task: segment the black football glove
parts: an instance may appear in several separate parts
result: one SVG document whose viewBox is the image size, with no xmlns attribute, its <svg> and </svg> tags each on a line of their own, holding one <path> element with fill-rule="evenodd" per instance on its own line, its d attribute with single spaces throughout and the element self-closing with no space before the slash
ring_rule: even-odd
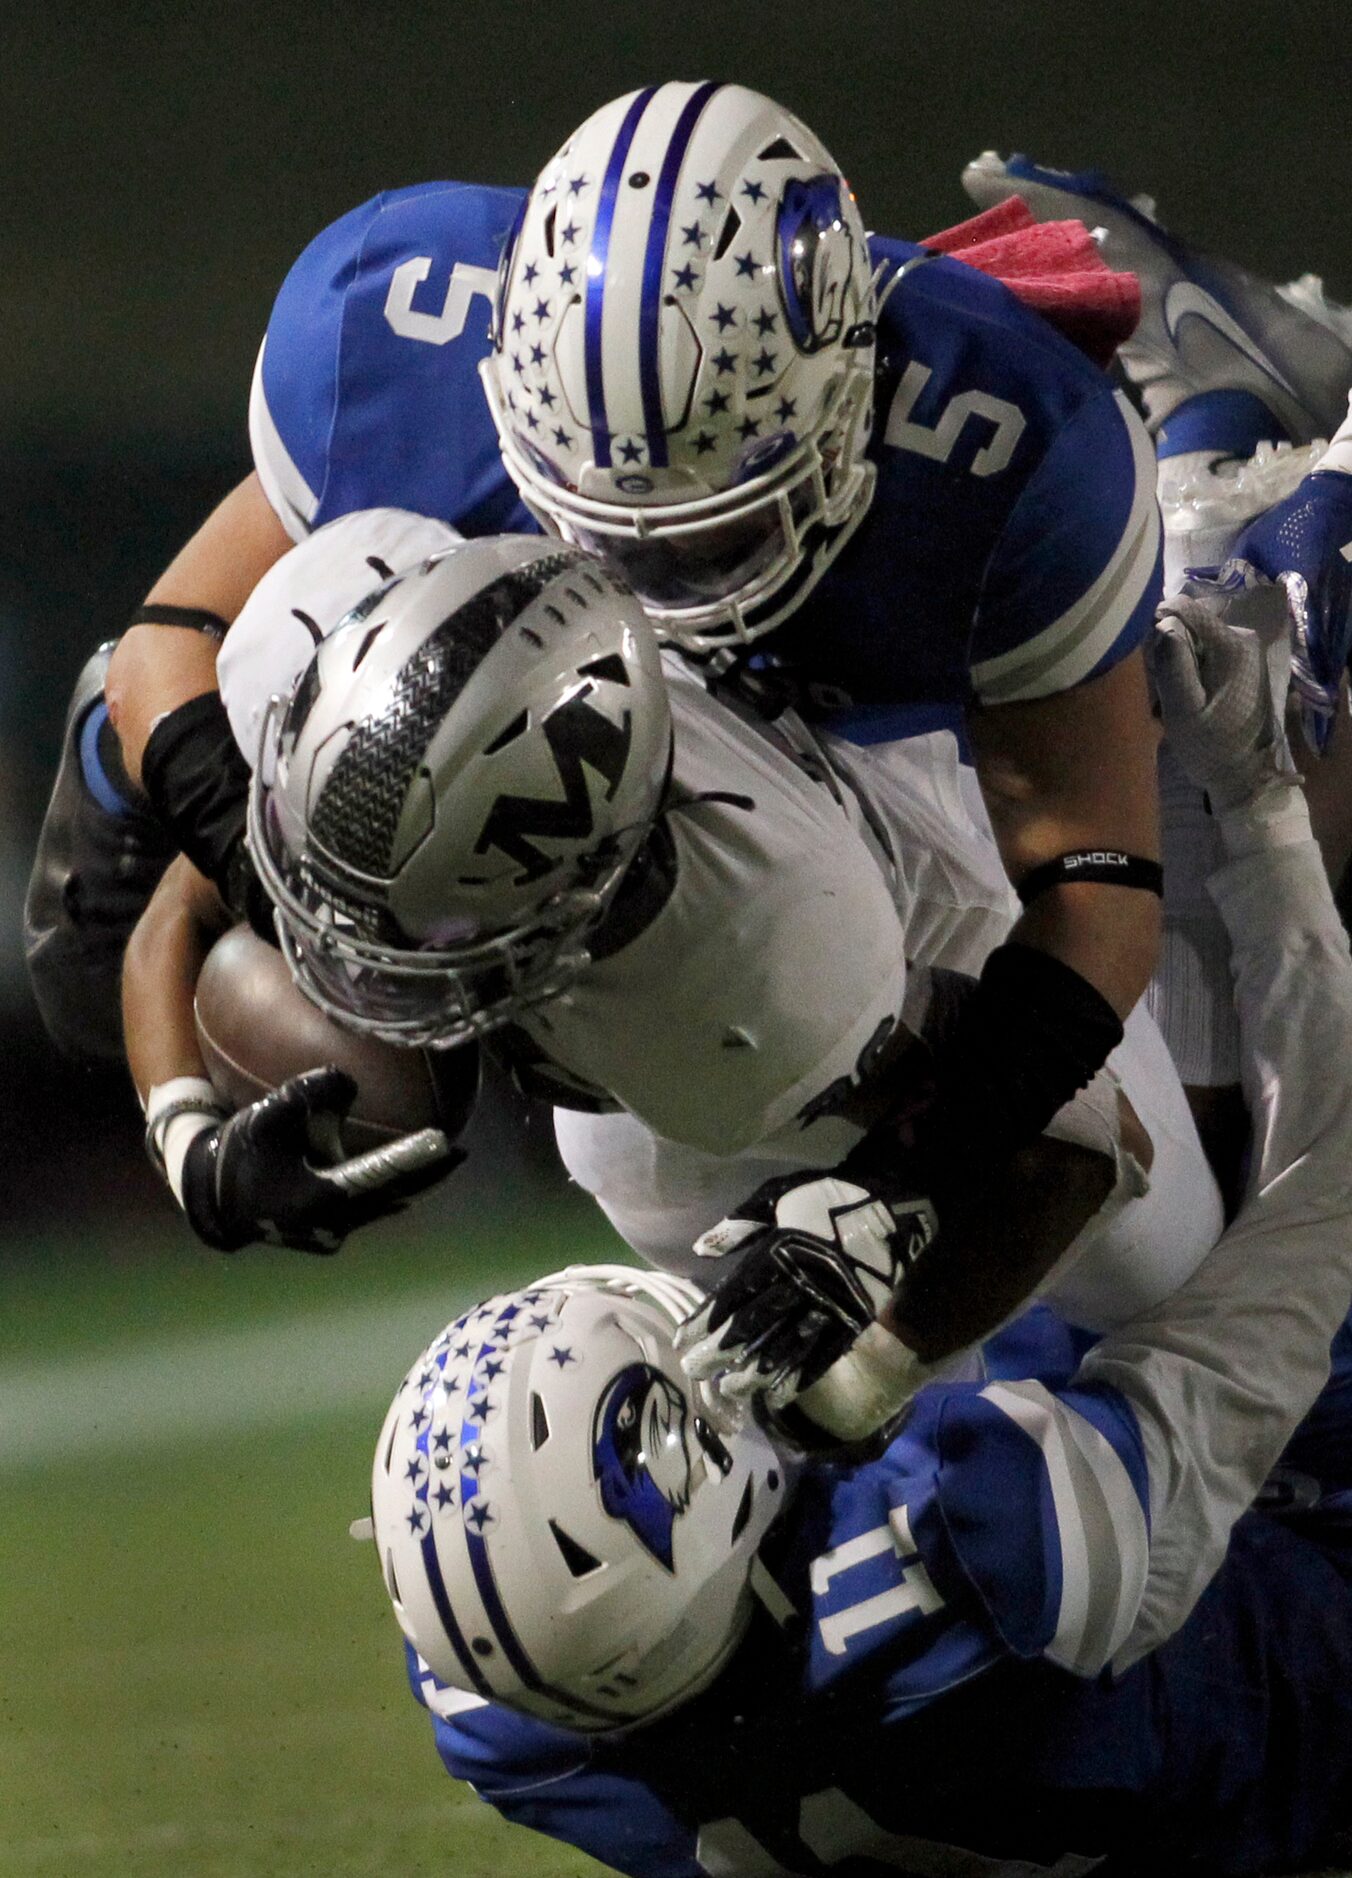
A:
<svg viewBox="0 0 1352 1878">
<path fill-rule="evenodd" d="M 188 1146 L 182 1172 L 182 1203 L 191 1225 L 206 1245 L 228 1253 L 256 1241 L 318 1254 L 334 1253 L 352 1230 L 401 1210 L 416 1195 L 446 1176 L 466 1157 L 439 1129 L 423 1129 L 356 1157 L 338 1160 L 338 1127 L 357 1094 L 353 1078 L 332 1065 L 298 1075 L 224 1121 L 205 1128 Z"/>
<path fill-rule="evenodd" d="M 736 1265 L 676 1332 L 685 1372 L 696 1380 L 718 1379 L 719 1392 L 735 1400 L 763 1396 L 766 1408 L 779 1411 L 818 1382 L 856 1343 L 895 1292 L 909 1266 L 935 1237 L 938 1223 L 930 1200 L 919 1196 L 895 1196 L 886 1202 L 855 1182 L 826 1174 L 783 1178 L 765 1183 L 742 1208 L 696 1242 L 696 1253 L 709 1259 L 739 1254 Z"/>
</svg>

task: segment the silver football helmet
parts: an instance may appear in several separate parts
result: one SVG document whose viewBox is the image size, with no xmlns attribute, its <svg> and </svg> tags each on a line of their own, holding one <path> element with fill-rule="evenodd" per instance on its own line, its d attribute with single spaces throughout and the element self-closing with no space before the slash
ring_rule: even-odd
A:
<svg viewBox="0 0 1352 1878">
<path fill-rule="evenodd" d="M 485 1032 L 564 988 L 588 961 L 588 942 L 661 806 L 671 760 L 672 722 L 656 639 L 636 599 L 616 577 L 584 552 L 536 537 L 503 537 L 462 543 L 378 588 L 320 645 L 288 701 L 274 700 L 264 725 L 250 800 L 249 841 L 293 976 L 312 1001 L 348 1027 L 404 1044 L 446 1048 Z"/>
<path fill-rule="evenodd" d="M 570 1727 L 595 1732 L 649 1720 L 706 1687 L 739 1641 L 754 1602 L 750 1582 L 756 1550 L 786 1500 L 784 1465 L 758 1427 L 720 1428 L 702 1387 L 685 1378 L 671 1344 L 675 1327 L 702 1297 L 693 1286 L 667 1276 L 623 1267 L 577 1267 L 491 1301 L 452 1322 L 411 1367 L 384 1422 L 373 1467 L 372 1521 L 386 1586 L 405 1636 L 440 1682 Z"/>
<path fill-rule="evenodd" d="M 530 509 L 553 533 L 612 557 L 666 634 L 692 647 L 748 642 L 771 628 L 803 599 L 867 510 L 876 471 L 866 455 L 872 414 L 876 303 L 864 228 L 848 185 L 818 138 L 768 98 L 736 85 L 670 83 L 625 95 L 589 117 L 540 175 L 501 261 L 492 353 L 481 368 L 507 468 Z"/>
</svg>

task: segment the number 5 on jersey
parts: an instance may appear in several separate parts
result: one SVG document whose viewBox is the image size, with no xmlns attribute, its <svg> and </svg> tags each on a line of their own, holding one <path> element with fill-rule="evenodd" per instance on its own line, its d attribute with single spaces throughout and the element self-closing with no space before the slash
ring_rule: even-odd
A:
<svg viewBox="0 0 1352 1878">
<path fill-rule="evenodd" d="M 428 278 L 432 265 L 432 256 L 416 256 L 398 265 L 392 276 L 383 312 L 387 323 L 397 335 L 438 347 L 458 338 L 464 329 L 474 295 L 483 295 L 491 308 L 496 282 L 495 269 L 458 262 L 453 265 L 439 313 L 415 309 L 412 303 L 416 289 Z"/>
</svg>

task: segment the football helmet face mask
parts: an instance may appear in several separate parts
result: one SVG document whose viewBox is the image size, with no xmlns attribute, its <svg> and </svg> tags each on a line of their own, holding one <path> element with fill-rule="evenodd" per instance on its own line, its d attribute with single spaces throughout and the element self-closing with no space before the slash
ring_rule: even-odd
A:
<svg viewBox="0 0 1352 1878">
<path fill-rule="evenodd" d="M 731 1432 L 716 1424 L 702 1388 L 683 1377 L 671 1343 L 676 1324 L 701 1300 L 695 1287 L 670 1277 L 619 1267 L 572 1268 L 465 1314 L 447 1327 L 411 1368 L 385 1420 L 373 1466 L 372 1520 L 386 1586 L 405 1637 L 441 1682 L 568 1727 L 597 1732 L 650 1720 L 706 1687 L 739 1641 L 753 1602 L 749 1579 L 754 1553 L 785 1500 L 783 1462 L 752 1424 Z"/>
<path fill-rule="evenodd" d="M 876 473 L 866 454 L 872 416 L 876 302 L 864 229 L 848 186 L 823 146 L 798 120 L 766 98 L 738 86 L 672 83 L 631 94 L 602 108 L 578 130 L 540 176 L 501 262 L 493 350 L 481 369 L 507 468 L 529 508 L 553 534 L 606 555 L 622 570 L 663 632 L 695 649 L 747 642 L 770 630 L 802 600 L 867 510 Z"/>
<path fill-rule="evenodd" d="M 482 1034 L 563 989 L 588 961 L 588 940 L 661 806 L 672 753 L 671 717 L 655 637 L 636 599 L 590 556 L 535 537 L 503 537 L 460 544 L 373 592 L 319 647 L 288 701 L 275 700 L 265 720 L 250 798 L 249 841 L 289 966 L 301 989 L 328 1014 L 351 1028 L 402 1044 L 447 1048 Z"/>
</svg>

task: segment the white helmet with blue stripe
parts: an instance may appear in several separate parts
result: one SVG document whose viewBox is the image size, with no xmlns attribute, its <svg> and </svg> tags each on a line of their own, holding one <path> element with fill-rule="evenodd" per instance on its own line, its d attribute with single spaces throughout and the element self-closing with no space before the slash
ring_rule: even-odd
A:
<svg viewBox="0 0 1352 1878">
<path fill-rule="evenodd" d="M 755 1552 L 785 1499 L 783 1465 L 760 1430 L 717 1427 L 701 1388 L 684 1377 L 671 1345 L 674 1327 L 701 1299 L 694 1286 L 659 1274 L 605 1266 L 570 1269 L 461 1315 L 428 1347 L 400 1386 L 379 1439 L 373 1471 L 372 1519 L 386 1585 L 405 1636 L 441 1683 L 586 1732 L 646 1721 L 694 1695 L 712 1680 L 740 1639 L 753 1602 L 749 1582 Z"/>
<path fill-rule="evenodd" d="M 803 599 L 869 506 L 875 471 L 866 454 L 872 414 L 876 303 L 865 233 L 849 186 L 816 136 L 779 105 L 738 85 L 671 83 L 634 92 L 602 108 L 583 124 L 539 177 L 501 264 L 492 353 L 482 369 L 507 468 L 529 507 L 549 530 L 618 561 L 650 614 L 671 637 L 698 648 L 745 642 L 772 628 Z"/>
</svg>

